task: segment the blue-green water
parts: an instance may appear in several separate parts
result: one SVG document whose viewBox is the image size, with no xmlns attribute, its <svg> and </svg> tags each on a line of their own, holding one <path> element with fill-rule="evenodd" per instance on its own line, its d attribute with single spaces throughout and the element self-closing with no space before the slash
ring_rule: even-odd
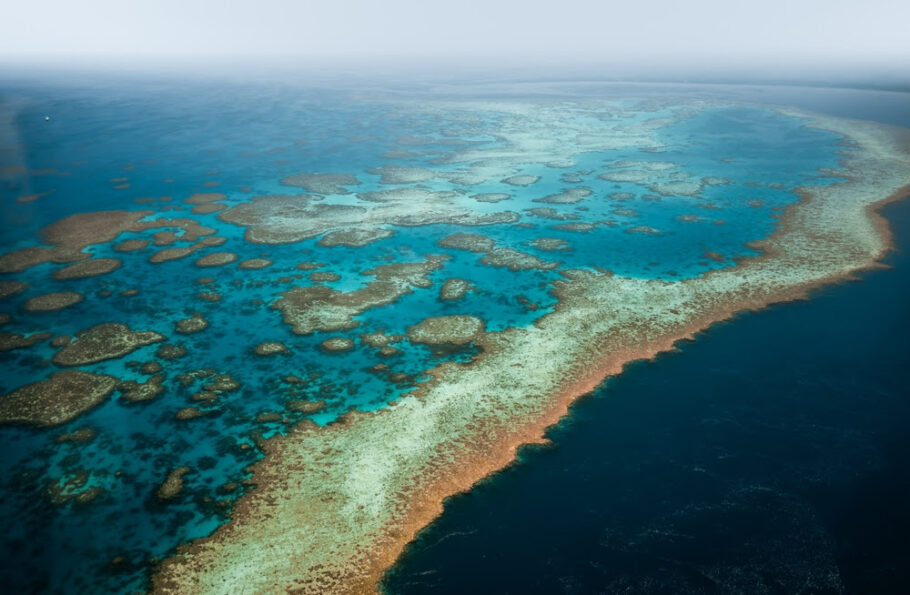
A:
<svg viewBox="0 0 910 595">
<path fill-rule="evenodd" d="M 122 258 L 124 266 L 108 275 L 57 282 L 50 274 L 64 265 L 46 264 L 0 277 L 29 282 L 27 291 L 0 302 L 0 312 L 12 315 L 2 332 L 71 335 L 103 322 L 123 322 L 135 329 L 158 331 L 188 349 L 185 357 L 167 362 L 156 357 L 156 344 L 123 357 L 82 368 L 128 381 L 145 378 L 132 363 L 158 360 L 165 366 L 165 391 L 150 402 L 128 404 L 116 397 L 60 427 L 40 430 L 21 426 L 0 427 L 0 518 L 4 524 L 2 582 L 12 590 L 84 592 L 141 590 L 154 561 L 181 543 L 210 533 L 228 518 L 231 504 L 247 487 L 225 494 L 222 485 L 249 479 L 246 467 L 261 456 L 255 441 L 283 430 L 306 415 L 287 408 L 290 400 L 327 401 L 326 410 L 308 416 L 324 425 L 349 409 L 378 409 L 427 378 L 423 372 L 447 358 L 469 359 L 473 350 L 439 352 L 403 339 L 395 344 L 403 353 L 389 360 L 358 341 L 359 334 L 379 329 L 398 334 L 430 315 L 471 314 L 483 318 L 490 330 L 527 325 L 553 308 L 549 285 L 564 267 L 600 267 L 625 275 L 672 280 L 693 276 L 755 253 L 745 244 L 768 236 L 782 207 L 797 200 L 793 188 L 837 180 L 819 175 L 819 168 L 837 168 L 839 138 L 757 106 L 717 106 L 689 113 L 654 133 L 666 148 L 659 154 L 632 148 L 576 154 L 571 168 L 521 163 L 514 172 L 542 177 L 524 189 L 492 179 L 472 187 L 434 179 L 426 187 L 460 192 L 457 204 L 475 211 L 514 211 L 529 227 L 507 224 L 479 227 L 440 225 L 394 228 L 395 235 L 359 248 L 322 246 L 314 239 L 277 246 L 245 242 L 243 228 L 185 210 L 168 211 L 195 192 L 222 192 L 229 208 L 261 195 L 299 192 L 280 183 L 282 177 L 305 172 L 349 172 L 361 179 L 356 193 L 384 188 L 370 168 L 407 164 L 441 171 L 454 148 L 494 151 L 506 142 L 496 133 L 510 118 L 468 88 L 454 99 L 407 88 L 372 94 L 289 85 L 111 79 L 38 85 L 8 80 L 0 84 L 0 96 L 10 120 L 3 132 L 0 240 L 3 252 L 38 243 L 40 228 L 70 214 L 111 209 L 158 210 L 157 216 L 189 217 L 216 230 L 226 243 L 162 265 L 147 262 L 155 247 L 121 254 L 108 243 L 89 247 L 93 255 Z M 360 272 L 388 262 L 417 262 L 430 252 L 451 257 L 431 275 L 432 289 L 416 289 L 389 306 L 367 310 L 349 331 L 296 336 L 271 306 L 287 288 L 314 284 L 295 265 L 316 260 L 342 278 L 327 285 L 348 292 L 370 281 Z M 672 115 L 676 91 L 604 89 L 596 96 L 547 98 L 512 89 L 497 99 L 537 103 L 593 128 Z M 657 196 L 642 184 L 606 181 L 597 176 L 622 161 L 671 162 L 690 177 L 724 177 L 726 184 L 706 185 L 697 196 Z M 513 271 L 481 265 L 478 254 L 443 249 L 436 242 L 454 232 L 490 235 L 499 244 L 563 263 L 558 269 Z M 3 393 L 51 375 L 55 348 L 43 341 L 32 347 L 0 353 Z M 176 376 L 202 368 L 231 374 L 242 386 L 207 405 L 189 399 L 206 381 L 183 385 Z M 52 504 L 47 487 L 83 471 L 102 494 L 88 503 Z M 28 313 L 22 306 L 31 297 L 62 289 L 84 293 L 85 301 L 56 313 Z M 197 256 L 227 250 L 244 259 L 266 256 L 275 264 L 253 272 L 232 265 L 202 269 L 192 265 Z M 546 206 L 582 222 L 608 222 L 585 234 L 553 228 L 562 221 L 532 216 L 525 209 Z M 161 503 L 154 494 L 170 469 L 189 465 L 184 492 L 171 502 Z M 438 286 L 452 276 L 469 280 L 478 288 L 456 302 L 440 302 Z M 592 195 L 576 205 L 542 204 L 533 201 L 574 186 L 590 188 Z M 196 311 L 210 322 L 206 331 L 184 336 L 174 333 L 174 323 Z M 352 337 L 357 348 L 344 354 L 326 354 L 317 346 L 330 335 Z M 57 444 L 57 436 L 84 427 L 94 428 L 99 435 L 88 444 Z M 540 236 L 565 240 L 572 250 L 547 253 L 528 243 Z M 259 357 L 251 349 L 262 341 L 282 341 L 291 354 Z M 469 195 L 482 192 L 508 192 L 513 198 L 495 205 L 474 202 Z M 408 376 L 396 385 L 371 369 L 380 362 Z M 186 406 L 198 406 L 208 414 L 187 422 L 174 418 Z M 222 301 L 209 303 L 196 297 L 202 290 L 218 290 Z M 173 200 L 136 204 L 136 198 L 171 196 Z M 264 412 L 280 412 L 280 421 L 256 420 Z M 328 196 L 326 202 L 357 201 L 353 196 Z M 645 225 L 662 233 L 627 233 Z M 303 384 L 286 382 L 288 374 L 307 379 Z M 215 277 L 214 284 L 198 285 L 199 277 Z M 49 192 L 31 203 L 19 198 Z M 622 108 L 620 117 L 599 104 Z M 116 240 L 152 237 L 129 233 Z M 121 291 L 138 288 L 137 296 L 122 296 Z"/>
</svg>

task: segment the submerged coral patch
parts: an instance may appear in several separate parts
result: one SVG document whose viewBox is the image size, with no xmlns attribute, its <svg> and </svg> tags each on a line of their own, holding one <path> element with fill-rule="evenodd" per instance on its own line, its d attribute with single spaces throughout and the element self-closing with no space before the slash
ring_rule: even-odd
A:
<svg viewBox="0 0 910 595">
<path fill-rule="evenodd" d="M 255 347 L 255 353 L 258 355 L 265 356 L 288 352 L 288 349 L 282 342 L 265 342 L 261 343 Z"/>
<path fill-rule="evenodd" d="M 62 506 L 72 502 L 79 504 L 85 504 L 92 501 L 103 493 L 103 489 L 99 486 L 87 486 L 89 475 L 85 470 L 78 470 L 73 474 L 56 481 L 52 481 L 47 488 L 47 496 L 51 503 L 56 506 Z"/>
<path fill-rule="evenodd" d="M 28 284 L 23 282 L 10 280 L 0 280 L 0 299 L 4 299 L 22 292 L 28 287 Z"/>
<path fill-rule="evenodd" d="M 70 291 L 50 293 L 28 299 L 23 306 L 25 310 L 31 312 L 49 312 L 63 309 L 74 305 L 82 301 L 84 297 L 81 293 Z"/>
<path fill-rule="evenodd" d="M 504 201 L 510 199 L 512 195 L 505 193 L 481 193 L 477 194 L 471 195 L 471 198 L 479 202 L 486 203 L 496 203 Z"/>
<path fill-rule="evenodd" d="M 21 271 L 36 265 L 49 262 L 56 263 L 66 263 L 84 259 L 90 256 L 82 250 L 91 245 L 110 242 L 122 233 L 133 230 L 140 220 L 151 213 L 151 211 L 100 211 L 72 215 L 47 226 L 41 230 L 41 236 L 49 246 L 23 248 L 0 256 L 0 273 Z"/>
<path fill-rule="evenodd" d="M 61 366 L 79 366 L 124 356 L 143 346 L 163 341 L 165 337 L 153 331 L 133 331 L 126 325 L 119 323 L 103 323 L 76 334 L 76 338 L 58 352 L 53 358 L 54 363 Z"/>
<path fill-rule="evenodd" d="M 176 331 L 183 334 L 189 334 L 201 331 L 208 327 L 208 322 L 200 313 L 196 312 L 190 318 L 179 320 L 176 324 Z"/>
<path fill-rule="evenodd" d="M 184 488 L 184 475 L 192 470 L 187 466 L 181 466 L 170 471 L 156 492 L 156 495 L 159 500 L 164 502 L 172 500 L 178 497 L 182 492 Z"/>
<path fill-rule="evenodd" d="M 222 266 L 236 261 L 238 257 L 235 253 L 229 252 L 216 252 L 214 253 L 208 254 L 196 260 L 194 265 L 201 267 L 209 267 Z"/>
<path fill-rule="evenodd" d="M 320 239 L 319 244 L 323 246 L 329 247 L 341 245 L 351 247 L 362 247 L 373 242 L 390 237 L 394 234 L 393 230 L 383 228 L 361 229 L 356 228 L 352 229 L 340 230 L 328 233 Z"/>
<path fill-rule="evenodd" d="M 353 328 L 358 324 L 353 318 L 369 309 L 389 304 L 418 288 L 426 288 L 433 285 L 427 275 L 442 266 L 440 258 L 431 258 L 423 262 L 382 265 L 362 273 L 375 278 L 363 288 L 352 292 L 340 292 L 323 285 L 295 288 L 283 293 L 273 306 L 283 313 L 284 321 L 292 326 L 295 333 L 305 335 L 317 331 L 334 331 Z"/>
<path fill-rule="evenodd" d="M 97 435 L 97 431 L 91 427 L 86 426 L 73 431 L 59 435 L 56 440 L 57 443 L 84 443 L 91 442 Z"/>
<path fill-rule="evenodd" d="M 256 270 L 266 268 L 273 264 L 272 260 L 264 258 L 253 258 L 242 261 L 238 264 L 238 268 L 245 270 Z"/>
<path fill-rule="evenodd" d="M 53 278 L 59 280 L 75 279 L 102 275 L 109 273 L 119 268 L 122 264 L 120 260 L 116 258 L 96 258 L 82 261 L 57 270 L 53 274 Z"/>
<path fill-rule="evenodd" d="M 376 332 L 361 334 L 361 341 L 366 345 L 376 348 L 383 348 L 394 342 L 400 341 L 402 337 L 398 335 L 390 335 L 384 332 L 376 331 Z"/>
<path fill-rule="evenodd" d="M 49 339 L 52 333 L 35 333 L 27 336 L 22 334 L 14 333 L 0 332 L 0 352 L 27 347 L 31 346 L 38 342 Z"/>
<path fill-rule="evenodd" d="M 368 170 L 369 174 L 380 175 L 380 184 L 409 184 L 423 182 L 432 180 L 440 176 L 440 174 L 432 170 L 420 167 L 408 166 L 393 166 L 388 165 Z"/>
<path fill-rule="evenodd" d="M 594 230 L 597 226 L 596 224 L 585 222 L 569 222 L 571 223 L 566 223 L 554 225 L 551 228 L 555 230 L 564 231 L 585 233 Z"/>
<path fill-rule="evenodd" d="M 340 280 L 341 276 L 335 273 L 329 272 L 314 272 L 309 275 L 310 280 L 317 283 L 324 282 L 332 282 Z"/>
<path fill-rule="evenodd" d="M 493 239 L 483 235 L 478 234 L 457 233 L 448 236 L 439 241 L 439 245 L 445 248 L 475 252 L 481 253 L 490 251 L 494 248 L 495 242 Z"/>
<path fill-rule="evenodd" d="M 674 180 L 665 182 L 657 182 L 647 185 L 652 191 L 662 196 L 696 196 L 702 191 L 703 183 L 699 181 Z"/>
<path fill-rule="evenodd" d="M 300 187 L 309 192 L 316 194 L 338 195 L 349 194 L 350 191 L 343 186 L 355 186 L 361 183 L 354 174 L 346 173 L 305 173 L 287 177 L 281 180 L 281 183 L 288 186 L 295 186 Z"/>
<path fill-rule="evenodd" d="M 407 336 L 410 342 L 434 345 L 450 344 L 463 345 L 478 339 L 485 332 L 485 324 L 482 319 L 467 315 L 451 315 L 426 318 L 418 324 L 407 329 Z"/>
<path fill-rule="evenodd" d="M 641 183 L 646 182 L 654 177 L 655 175 L 646 171 L 636 170 L 626 170 L 622 171 L 613 171 L 600 174 L 598 177 L 606 181 L 633 183 Z"/>
<path fill-rule="evenodd" d="M 345 337 L 333 337 L 323 341 L 320 345 L 323 350 L 327 352 L 334 353 L 350 351 L 355 346 L 352 339 Z"/>
<path fill-rule="evenodd" d="M 526 209 L 526 212 L 537 217 L 556 220 L 575 220 L 579 218 L 578 213 L 568 212 L 562 212 L 550 207 L 540 207 L 538 208 Z"/>
<path fill-rule="evenodd" d="M 628 233 L 642 234 L 653 235 L 659 235 L 663 232 L 655 228 L 648 226 L 638 226 L 629 228 L 625 231 Z"/>
<path fill-rule="evenodd" d="M 553 204 L 575 204 L 594 194 L 591 189 L 583 187 L 565 189 L 559 193 L 546 196 L 542 198 L 534 199 L 534 202 Z"/>
<path fill-rule="evenodd" d="M 218 212 L 226 208 L 226 205 L 222 203 L 208 203 L 194 206 L 191 210 L 192 213 L 197 214 L 210 214 Z"/>
<path fill-rule="evenodd" d="M 540 237 L 529 241 L 527 244 L 539 250 L 548 252 L 572 250 L 571 248 L 565 240 L 557 238 L 545 237 Z"/>
<path fill-rule="evenodd" d="M 446 223 L 456 225 L 475 226 L 514 222 L 520 217 L 514 212 L 479 213 L 461 206 L 453 199 L 458 195 L 453 192 L 436 192 L 414 187 L 405 187 L 357 194 L 363 205 L 327 204 L 318 202 L 310 195 L 276 195 L 256 197 L 249 202 L 235 206 L 218 214 L 220 220 L 247 227 L 245 237 L 249 242 L 271 244 L 293 243 L 335 232 L 340 234 L 327 238 L 328 245 L 334 245 L 349 241 L 354 245 L 387 237 L 390 233 L 386 226 L 403 226 L 410 227 Z"/>
<path fill-rule="evenodd" d="M 121 399 L 128 402 L 135 403 L 148 401 L 153 399 L 161 393 L 165 389 L 162 385 L 164 378 L 164 374 L 157 374 L 147 379 L 145 382 L 129 381 L 120 383 L 117 387 L 122 393 Z"/>
<path fill-rule="evenodd" d="M 469 282 L 465 280 L 456 278 L 452 278 L 446 280 L 440 289 L 440 300 L 447 301 L 453 301 L 461 299 L 467 292 L 474 289 L 473 285 Z"/>
<path fill-rule="evenodd" d="M 495 248 L 486 254 L 481 260 L 483 264 L 495 267 L 506 267 L 513 271 L 526 270 L 549 270 L 554 269 L 560 265 L 560 262 L 547 261 L 530 254 L 509 248 Z"/>
<path fill-rule="evenodd" d="M 483 235 L 458 233 L 448 236 L 438 243 L 443 247 L 481 253 L 486 253 L 481 262 L 486 265 L 497 267 L 506 267 L 513 271 L 534 269 L 543 270 L 549 270 L 557 267 L 561 263 L 545 261 L 533 255 L 510 248 L 496 248 L 494 240 Z"/>
<path fill-rule="evenodd" d="M 162 359 L 169 360 L 180 358 L 186 355 L 187 351 L 184 345 L 165 344 L 156 349 L 156 356 Z"/>
<path fill-rule="evenodd" d="M 322 400 L 314 401 L 310 401 L 292 400 L 287 403 L 287 409 L 301 413 L 308 414 L 318 413 L 326 408 L 326 402 Z"/>
<path fill-rule="evenodd" d="M 0 397 L 0 423 L 22 423 L 43 427 L 59 425 L 69 421 L 102 403 L 117 385 L 118 380 L 112 376 L 75 370 L 68 370 L 54 373 L 47 379 L 24 386 L 7 395 Z"/>
<path fill-rule="evenodd" d="M 541 177 L 534 175 L 516 175 L 503 179 L 501 182 L 515 186 L 526 187 L 537 182 Z"/>
<path fill-rule="evenodd" d="M 145 248 L 149 244 L 149 240 L 132 239 L 126 240 L 113 245 L 114 249 L 119 252 L 129 252 L 141 250 Z"/>
<path fill-rule="evenodd" d="M 223 201 L 227 199 L 227 195 L 220 193 L 197 193 L 192 195 L 183 202 L 195 205 L 208 204 Z"/>
</svg>

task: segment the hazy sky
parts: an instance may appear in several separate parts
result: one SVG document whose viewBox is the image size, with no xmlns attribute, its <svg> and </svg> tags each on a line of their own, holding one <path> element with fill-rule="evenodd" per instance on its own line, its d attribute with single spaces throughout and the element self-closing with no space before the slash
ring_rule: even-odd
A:
<svg viewBox="0 0 910 595">
<path fill-rule="evenodd" d="M 854 56 L 910 61 L 910 0 L 678 0 L 449 0 L 302 0 L 146 0 L 6 0 L 2 10 L 3 24 L 0 28 L 0 61 L 34 57 L 123 56 L 143 55 L 152 57 L 292 54 L 309 57 L 407 56 L 416 57 L 493 55 L 507 57 L 561 57 L 611 61 L 713 56 L 717 58 L 839 57 Z"/>
</svg>

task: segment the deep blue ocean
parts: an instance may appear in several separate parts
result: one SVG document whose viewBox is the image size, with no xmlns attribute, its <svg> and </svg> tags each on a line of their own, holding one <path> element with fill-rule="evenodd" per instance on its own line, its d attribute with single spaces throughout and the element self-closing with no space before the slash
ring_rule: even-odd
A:
<svg viewBox="0 0 910 595">
<path fill-rule="evenodd" d="M 863 273 L 858 280 L 814 291 L 810 301 L 781 304 L 718 324 L 651 362 L 636 362 L 571 407 L 571 414 L 546 434 L 553 444 L 522 448 L 516 464 L 445 502 L 445 512 L 412 543 L 383 583 L 388 593 L 905 593 L 910 580 L 910 363 L 907 347 L 910 325 L 910 200 L 885 207 L 898 248 L 885 259 L 890 268 Z M 910 127 L 910 100 L 903 94 L 763 88 L 770 99 L 838 115 Z"/>
<path fill-rule="evenodd" d="M 306 417 L 324 425 L 350 409 L 378 410 L 428 379 L 423 372 L 446 359 L 468 360 L 475 351 L 434 350 L 399 336 L 429 315 L 468 314 L 483 318 L 488 330 L 525 326 L 552 310 L 558 269 L 511 270 L 483 265 L 475 253 L 440 248 L 439 239 L 456 232 L 481 232 L 508 247 L 571 267 L 602 267 L 624 275 L 671 280 L 694 276 L 756 253 L 746 244 L 771 234 L 781 208 L 797 200 L 793 188 L 836 181 L 817 169 L 837 167 L 841 139 L 759 106 L 711 106 L 660 128 L 661 154 L 626 148 L 578 154 L 572 167 L 528 165 L 519 173 L 541 177 L 525 189 L 495 178 L 475 185 L 429 179 L 423 188 L 455 192 L 457 204 L 475 212 L 520 211 L 523 225 L 395 227 L 395 235 L 362 247 L 322 246 L 316 237 L 278 246 L 246 242 L 243 228 L 190 210 L 182 201 L 195 193 L 218 192 L 229 209 L 255 196 L 302 192 L 281 183 L 283 177 L 306 172 L 354 173 L 362 183 L 352 193 L 386 189 L 374 167 L 392 165 L 442 170 L 455 148 L 498 149 L 497 126 L 515 124 L 485 101 L 532 101 L 569 114 L 563 122 L 593 128 L 676 116 L 673 102 L 697 99 L 790 105 L 910 127 L 910 105 L 902 93 L 737 86 L 539 85 L 368 83 L 358 80 L 313 84 L 63 73 L 34 77 L 0 76 L 0 253 L 38 244 L 40 228 L 75 212 L 153 208 L 155 217 L 191 217 L 226 239 L 223 246 L 203 248 L 199 255 L 227 250 L 244 259 L 269 258 L 274 265 L 258 270 L 196 267 L 191 258 L 153 265 L 148 259 L 160 246 L 120 253 L 111 241 L 89 247 L 93 256 L 121 258 L 124 266 L 104 276 L 60 281 L 51 276 L 64 265 L 48 263 L 0 276 L 29 283 L 27 290 L 0 302 L 4 333 L 71 335 L 111 320 L 158 332 L 187 349 L 186 357 L 164 361 L 154 345 L 83 368 L 127 381 L 147 379 L 138 364 L 157 361 L 164 366 L 164 391 L 149 402 L 130 403 L 116 396 L 60 427 L 0 426 L 0 585 L 12 592 L 130 592 L 143 589 L 157 560 L 228 521 L 232 505 L 252 484 L 248 466 L 262 456 L 257 443 Z M 446 513 L 422 534 L 387 578 L 389 592 L 823 592 L 883 590 L 899 583 L 907 514 L 902 429 L 909 420 L 903 341 L 910 324 L 902 300 L 910 281 L 910 262 L 901 251 L 888 257 L 893 269 L 863 274 L 863 281 L 821 290 L 811 302 L 784 305 L 715 326 L 679 352 L 635 365 L 574 406 L 571 415 L 551 431 L 552 447 L 523 449 L 519 463 L 446 503 Z M 435 285 L 356 316 L 357 328 L 296 336 L 271 306 L 286 288 L 321 283 L 347 293 L 369 282 L 363 271 L 391 262 L 418 262 L 427 253 L 444 253 L 449 259 L 428 277 Z M 672 162 L 676 168 L 665 181 L 718 175 L 724 182 L 705 185 L 698 196 L 655 196 L 638 183 L 607 181 L 597 176 L 640 160 Z M 0 393 L 9 393 L 60 369 L 51 362 L 57 349 L 45 341 L 0 353 Z M 528 215 L 539 199 L 574 185 L 592 188 L 584 202 L 551 206 L 570 220 L 598 222 L 586 233 L 558 228 L 560 221 Z M 208 381 L 180 377 L 207 368 L 232 375 L 241 385 L 209 403 L 192 399 Z M 60 312 L 34 313 L 24 308 L 28 298 L 62 289 L 83 293 L 85 300 Z M 165 502 L 155 496 L 169 469 L 190 466 L 181 495 Z M 455 303 L 438 299 L 440 282 L 455 277 L 470 280 L 476 288 Z M 889 207 L 900 246 L 910 245 L 910 206 Z M 362 332 L 398 334 L 391 359 L 364 344 Z M 201 313 L 210 327 L 192 335 L 175 334 L 175 321 Z M 342 354 L 324 352 L 319 343 L 336 335 L 351 339 L 357 347 Z M 255 344 L 281 340 L 291 353 L 267 358 L 252 354 Z M 311 261 L 341 278 L 317 281 L 296 265 Z M 58 442 L 60 435 L 87 427 L 98 435 L 88 443 Z M 572 250 L 549 252 L 532 243 L 543 236 L 565 241 Z M 507 191 L 509 201 L 487 205 L 470 196 Z M 355 201 L 354 195 L 326 193 L 324 205 Z M 326 403 L 317 414 L 293 408 L 299 401 Z M 183 421 L 174 414 L 191 405 L 204 415 Z M 151 238 L 151 233 L 128 232 L 116 240 Z M 94 489 L 100 494 L 85 503 L 72 497 Z M 627 233 L 644 224 L 662 233 Z M 219 293 L 220 301 L 201 299 L 202 292 Z M 51 497 L 62 486 L 69 499 Z"/>
</svg>

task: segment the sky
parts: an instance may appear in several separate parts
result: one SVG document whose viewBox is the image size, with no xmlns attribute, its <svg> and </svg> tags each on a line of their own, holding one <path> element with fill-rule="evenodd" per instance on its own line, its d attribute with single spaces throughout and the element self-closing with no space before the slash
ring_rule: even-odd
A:
<svg viewBox="0 0 910 595">
<path fill-rule="evenodd" d="M 802 60 L 910 62 L 910 3 L 899 0 L 757 0 L 750 2 L 731 0 L 456 0 L 444 2 L 433 0 L 258 0 L 243 2 L 236 0 L 6 0 L 0 30 L 0 61 L 139 58 L 166 59 L 289 56 L 311 61 L 334 59 L 431 59 L 435 58 L 581 60 L 602 62 L 681 60 L 752 61 Z"/>
</svg>

